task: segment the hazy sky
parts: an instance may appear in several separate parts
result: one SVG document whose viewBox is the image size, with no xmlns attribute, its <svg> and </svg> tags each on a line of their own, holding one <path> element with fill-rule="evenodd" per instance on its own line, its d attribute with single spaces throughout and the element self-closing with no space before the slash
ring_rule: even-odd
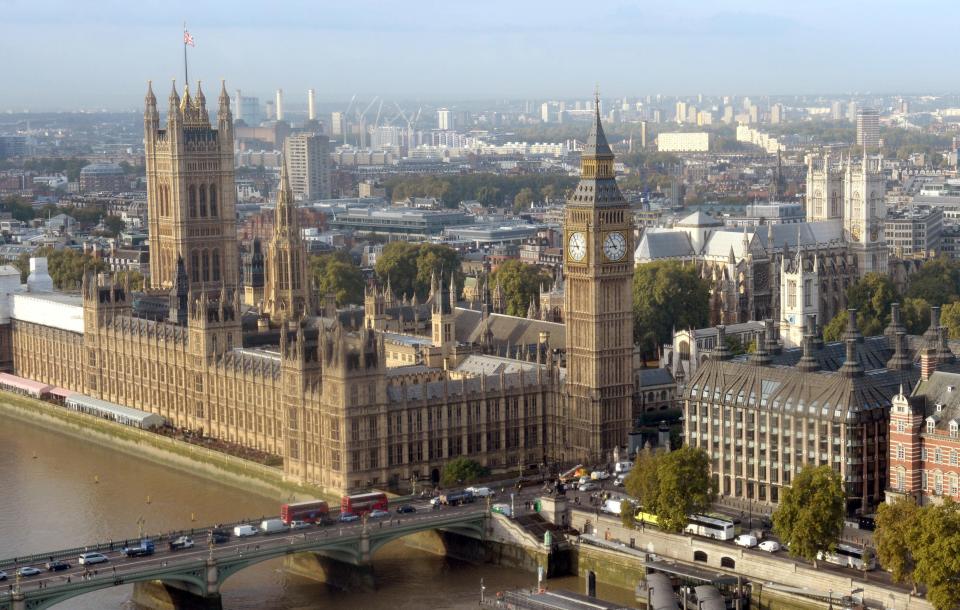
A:
<svg viewBox="0 0 960 610">
<path fill-rule="evenodd" d="M 960 3 L 953 0 L 671 0 L 630 2 L 614 0 L 257 0 L 0 0 L 0 109 L 140 108 L 146 81 L 152 78 L 159 97 L 164 98 L 171 78 L 183 79 L 181 27 L 185 19 L 197 45 L 190 50 L 190 79 L 204 79 L 208 96 L 225 77 L 231 91 L 237 88 L 265 97 L 281 86 L 290 104 L 305 104 L 305 89 L 313 87 L 323 102 L 383 96 L 389 99 L 455 100 L 509 98 L 588 97 L 598 82 L 604 96 L 713 93 L 945 92 L 957 90 L 957 25 L 960 21 Z"/>
</svg>

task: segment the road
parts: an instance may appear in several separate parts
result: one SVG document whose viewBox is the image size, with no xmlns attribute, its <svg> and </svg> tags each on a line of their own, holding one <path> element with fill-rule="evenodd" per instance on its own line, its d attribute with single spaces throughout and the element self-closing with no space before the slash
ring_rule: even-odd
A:
<svg viewBox="0 0 960 610">
<path fill-rule="evenodd" d="M 79 565 L 77 558 L 66 559 L 71 568 L 57 572 L 47 572 L 44 567 L 45 558 L 31 563 L 0 565 L 9 577 L 0 595 L 10 595 L 15 587 L 15 569 L 29 565 L 43 570 L 42 574 L 21 578 L 20 587 L 25 591 L 60 585 L 80 579 L 96 579 L 123 580 L 127 574 L 143 571 L 146 566 L 163 567 L 169 564 L 184 564 L 204 561 L 211 555 L 207 537 L 196 536 L 194 548 L 173 551 L 169 550 L 168 542 L 180 535 L 150 536 L 155 543 L 155 554 L 143 557 L 127 557 L 121 553 L 122 543 L 116 543 L 114 551 L 100 551 L 109 558 L 108 562 L 87 566 Z M 307 528 L 268 535 L 263 533 L 241 538 L 231 536 L 229 540 L 214 547 L 214 557 L 222 558 L 267 546 L 279 547 L 312 539 L 359 535 L 364 527 L 363 521 L 312 526 Z M 415 507 L 416 512 L 399 514 L 394 511 L 387 517 L 367 521 L 368 528 L 386 528 L 442 518 L 452 514 L 472 514 L 487 511 L 487 503 L 484 498 L 461 506 L 444 506 L 434 509 L 426 498 L 404 503 Z M 525 488 L 518 496 L 519 508 L 539 492 L 538 488 Z M 495 497 L 495 501 L 509 501 L 509 492 L 506 499 Z M 258 526 L 260 521 L 249 521 L 251 525 Z M 334 512 L 330 515 L 335 519 L 338 514 Z"/>
</svg>

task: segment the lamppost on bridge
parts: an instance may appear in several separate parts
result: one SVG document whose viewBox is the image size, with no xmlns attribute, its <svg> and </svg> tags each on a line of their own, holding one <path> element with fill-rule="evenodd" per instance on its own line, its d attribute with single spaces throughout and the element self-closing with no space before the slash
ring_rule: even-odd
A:
<svg viewBox="0 0 960 610">
<path fill-rule="evenodd" d="M 139 538 L 142 540 L 144 537 L 144 529 L 145 521 L 144 516 L 140 515 L 137 520 L 138 530 L 139 534 Z"/>
</svg>

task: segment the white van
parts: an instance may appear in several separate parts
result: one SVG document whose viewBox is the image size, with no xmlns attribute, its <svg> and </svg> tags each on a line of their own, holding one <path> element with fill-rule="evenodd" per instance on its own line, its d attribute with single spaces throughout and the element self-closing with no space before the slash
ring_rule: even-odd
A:
<svg viewBox="0 0 960 610">
<path fill-rule="evenodd" d="M 265 534 L 272 534 L 282 532 L 288 529 L 282 520 L 278 518 L 263 520 L 260 525 L 260 530 Z"/>
<path fill-rule="evenodd" d="M 619 498 L 612 498 L 605 501 L 601 509 L 604 512 L 612 515 L 621 516 L 623 504 L 623 499 Z"/>
<path fill-rule="evenodd" d="M 234 536 L 239 537 L 247 537 L 256 535 L 258 533 L 258 529 L 254 526 L 250 525 L 236 525 L 233 530 Z"/>
<path fill-rule="evenodd" d="M 615 473 L 620 474 L 625 474 L 629 472 L 634 467 L 634 463 L 630 461 L 620 461 L 615 463 L 614 469 Z"/>
<path fill-rule="evenodd" d="M 487 487 L 469 487 L 464 490 L 470 492 L 476 497 L 483 497 L 492 496 L 493 494 L 491 489 Z"/>
<path fill-rule="evenodd" d="M 752 548 L 757 546 L 758 542 L 757 537 L 750 534 L 742 534 L 737 536 L 735 540 L 735 544 L 747 548 Z"/>
</svg>

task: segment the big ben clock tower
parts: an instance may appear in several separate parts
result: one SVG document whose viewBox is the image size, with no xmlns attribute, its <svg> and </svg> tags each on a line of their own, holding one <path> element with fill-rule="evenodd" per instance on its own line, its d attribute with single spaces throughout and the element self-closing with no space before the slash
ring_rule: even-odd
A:
<svg viewBox="0 0 960 610">
<path fill-rule="evenodd" d="M 575 454 L 574 458 L 592 461 L 606 461 L 615 447 L 625 445 L 630 431 L 633 387 L 632 374 L 633 332 L 632 288 L 634 241 L 632 213 L 615 180 L 614 156 L 606 140 L 600 120 L 599 103 L 597 98 L 594 121 L 581 157 L 581 180 L 566 202 L 564 222 L 565 315 L 567 362 L 566 380 L 568 445 Z"/>
</svg>

